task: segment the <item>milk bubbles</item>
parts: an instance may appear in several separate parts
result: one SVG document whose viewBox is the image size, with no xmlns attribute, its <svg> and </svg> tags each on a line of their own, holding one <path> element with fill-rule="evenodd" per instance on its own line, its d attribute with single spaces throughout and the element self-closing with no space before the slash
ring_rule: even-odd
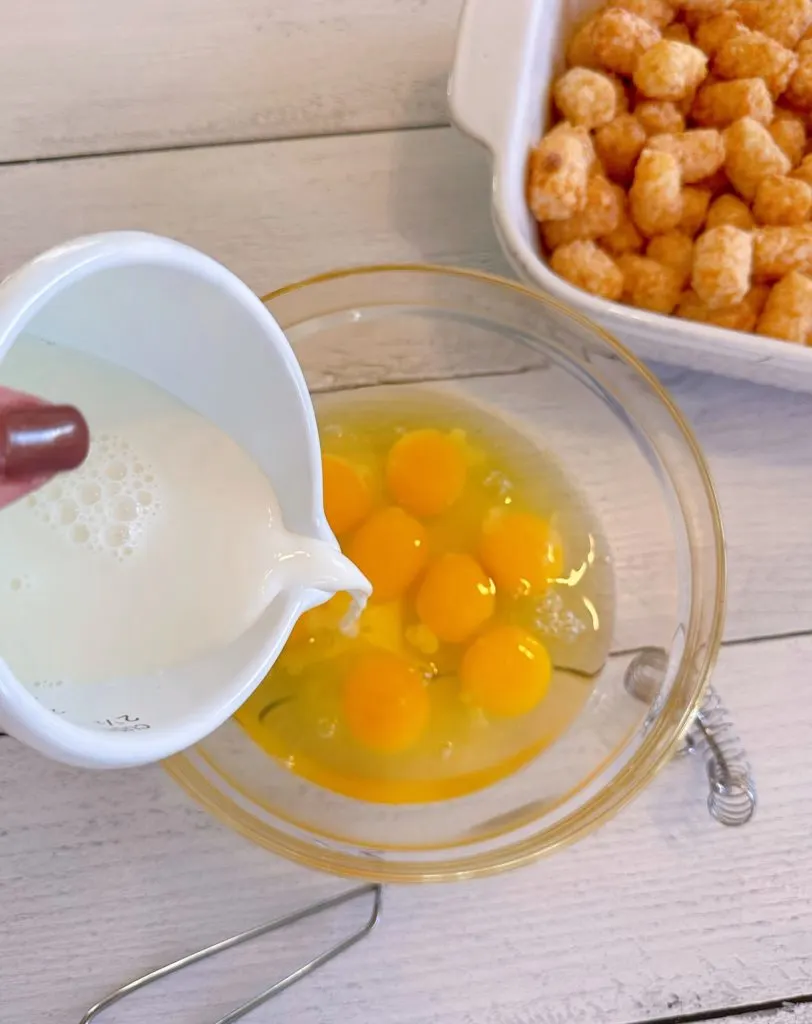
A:
<svg viewBox="0 0 812 1024">
<path fill-rule="evenodd" d="M 160 488 L 153 466 L 139 455 L 127 440 L 118 435 L 106 433 L 93 440 L 88 458 L 79 470 L 56 479 L 26 500 L 37 521 L 45 524 L 67 540 L 88 550 L 113 557 L 122 563 L 137 551 L 150 526 L 162 507 Z"/>
</svg>

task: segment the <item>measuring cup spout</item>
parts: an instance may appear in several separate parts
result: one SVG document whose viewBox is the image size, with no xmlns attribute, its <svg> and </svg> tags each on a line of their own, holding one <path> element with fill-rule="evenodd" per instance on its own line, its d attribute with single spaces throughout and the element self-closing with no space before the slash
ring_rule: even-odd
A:
<svg viewBox="0 0 812 1024">
<path fill-rule="evenodd" d="M 268 580 L 272 592 L 269 597 L 296 584 L 306 590 L 322 592 L 326 600 L 335 593 L 346 592 L 350 594 L 359 612 L 363 609 L 372 590 L 370 582 L 353 563 L 340 550 L 333 541 L 290 535 L 285 551 L 279 555 L 277 567 Z"/>
</svg>

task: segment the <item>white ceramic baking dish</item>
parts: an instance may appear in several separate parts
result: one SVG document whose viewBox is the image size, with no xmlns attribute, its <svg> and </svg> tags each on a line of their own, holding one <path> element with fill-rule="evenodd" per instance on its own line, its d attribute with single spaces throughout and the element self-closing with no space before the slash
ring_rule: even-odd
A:
<svg viewBox="0 0 812 1024">
<path fill-rule="evenodd" d="M 493 158 L 492 212 L 496 232 L 507 256 L 520 277 L 602 324 L 642 358 L 794 389 L 812 392 L 812 349 L 643 311 L 595 297 L 569 284 L 550 270 L 540 249 L 535 224 L 525 202 L 525 176 L 528 151 L 544 131 L 552 80 L 564 67 L 564 47 L 574 25 L 583 15 L 601 4 L 596 0 L 467 0 L 461 17 L 454 68 L 449 85 L 450 116 L 461 130 L 486 146 Z"/>
</svg>

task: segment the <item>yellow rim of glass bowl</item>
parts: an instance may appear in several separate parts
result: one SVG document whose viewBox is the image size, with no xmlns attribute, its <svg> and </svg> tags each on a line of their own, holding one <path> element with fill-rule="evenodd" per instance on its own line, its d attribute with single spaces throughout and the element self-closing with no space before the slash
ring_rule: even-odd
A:
<svg viewBox="0 0 812 1024">
<path fill-rule="evenodd" d="M 673 400 L 649 369 L 612 335 L 580 313 L 545 294 L 488 272 L 435 265 L 406 263 L 362 266 L 316 275 L 278 289 L 261 297 L 265 304 L 290 293 L 333 280 L 387 273 L 433 274 L 481 282 L 505 288 L 557 311 L 596 334 L 646 381 L 668 411 L 691 452 L 700 475 L 711 514 L 716 560 L 716 599 L 708 642 L 703 646 L 701 661 L 689 667 L 683 660 L 665 703 L 638 749 L 610 783 L 573 812 L 540 833 L 502 847 L 467 856 L 438 860 L 402 862 L 328 849 L 321 843 L 305 841 L 260 822 L 215 788 L 183 752 L 163 763 L 170 776 L 213 816 L 257 844 L 307 867 L 349 877 L 389 883 L 401 882 L 459 880 L 490 875 L 526 864 L 579 839 L 608 820 L 646 787 L 671 756 L 688 729 L 700 705 L 720 647 L 724 621 L 726 565 L 724 535 L 719 505 L 706 462 L 693 432 Z M 697 675 L 692 698 L 680 714 L 676 695 L 689 669 Z M 692 617 L 688 624 L 685 647 L 689 651 L 696 623 Z M 514 822 L 489 840 L 516 830 Z M 313 832 L 309 826 L 290 821 L 298 830 Z M 680 715 L 676 728 L 669 728 L 668 719 Z M 652 757 L 649 753 L 659 745 L 663 748 Z M 583 788 L 583 783 L 567 799 Z"/>
</svg>

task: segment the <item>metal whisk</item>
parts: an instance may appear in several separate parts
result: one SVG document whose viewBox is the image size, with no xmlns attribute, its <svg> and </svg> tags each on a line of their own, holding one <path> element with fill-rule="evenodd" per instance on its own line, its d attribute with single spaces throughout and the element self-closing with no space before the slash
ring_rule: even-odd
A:
<svg viewBox="0 0 812 1024">
<path fill-rule="evenodd" d="M 732 827 L 744 825 L 752 818 L 758 802 L 755 785 L 745 751 L 722 701 L 714 689 L 710 687 L 686 738 L 684 751 L 704 756 L 709 787 L 707 803 L 711 816 L 722 825 Z M 666 651 L 658 648 L 643 648 L 633 658 L 626 671 L 624 682 L 627 692 L 656 709 L 668 662 Z"/>
<path fill-rule="evenodd" d="M 112 992 L 89 1009 L 78 1024 L 89 1024 L 106 1009 L 135 992 L 176 972 L 210 957 L 272 932 L 277 931 L 303 920 L 326 912 L 338 906 L 368 895 L 372 896 L 371 914 L 361 927 L 333 946 L 319 954 L 267 988 L 217 1020 L 214 1024 L 233 1024 L 254 1009 L 273 998 L 350 948 L 371 932 L 380 917 L 382 898 L 381 885 L 365 885 L 327 899 L 280 918 L 228 938 L 163 966 L 133 980 Z"/>
</svg>

